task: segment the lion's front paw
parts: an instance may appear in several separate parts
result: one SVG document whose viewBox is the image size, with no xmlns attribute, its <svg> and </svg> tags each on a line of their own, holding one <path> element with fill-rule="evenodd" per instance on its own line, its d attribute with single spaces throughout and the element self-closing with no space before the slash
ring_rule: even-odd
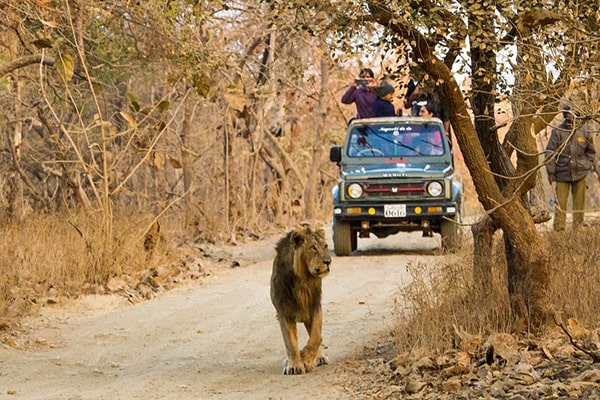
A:
<svg viewBox="0 0 600 400">
<path fill-rule="evenodd" d="M 304 362 L 304 366 L 306 371 L 309 372 L 315 368 L 316 366 L 315 360 L 314 360 L 310 362 Z"/>
<path fill-rule="evenodd" d="M 306 373 L 306 369 L 305 368 L 304 363 L 300 362 L 290 363 L 288 359 L 286 358 L 283 363 L 283 374 L 286 375 L 297 375 Z"/>
<path fill-rule="evenodd" d="M 322 355 L 315 355 L 305 351 L 301 352 L 303 363 L 304 361 L 305 370 L 308 372 L 315 368 L 315 367 L 323 365 L 328 364 L 328 359 Z"/>
<path fill-rule="evenodd" d="M 323 355 L 324 356 L 317 357 L 316 362 L 316 366 L 328 365 L 329 363 L 329 358 Z"/>
</svg>

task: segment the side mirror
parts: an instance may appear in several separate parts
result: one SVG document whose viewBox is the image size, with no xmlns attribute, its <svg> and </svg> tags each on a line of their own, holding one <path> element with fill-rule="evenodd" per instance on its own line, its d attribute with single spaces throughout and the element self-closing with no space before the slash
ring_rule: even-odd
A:
<svg viewBox="0 0 600 400">
<path fill-rule="evenodd" d="M 336 145 L 337 146 L 332 146 L 330 149 L 330 161 L 338 163 L 341 161 L 341 157 L 342 153 L 341 147 Z"/>
</svg>

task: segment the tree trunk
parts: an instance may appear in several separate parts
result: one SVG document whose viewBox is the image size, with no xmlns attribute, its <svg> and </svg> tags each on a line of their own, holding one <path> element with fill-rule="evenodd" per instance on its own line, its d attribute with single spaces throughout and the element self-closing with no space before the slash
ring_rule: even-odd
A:
<svg viewBox="0 0 600 400">
<path fill-rule="evenodd" d="M 15 168 L 14 172 L 10 174 L 10 192 L 8 197 L 10 201 L 8 209 L 10 218 L 22 219 L 23 213 L 23 201 L 24 201 L 22 180 L 20 178 L 18 172 L 20 168 L 21 158 L 21 147 L 23 140 L 23 127 L 21 111 L 20 80 L 17 72 L 13 76 L 14 81 L 13 85 L 13 89 L 15 93 L 14 111 L 15 115 L 15 120 L 13 134 L 13 140 L 9 142 L 11 145 L 11 154 L 13 158 L 13 164 Z"/>
<path fill-rule="evenodd" d="M 505 197 L 489 168 L 485 168 L 489 164 L 470 117 L 460 90 L 449 68 L 438 60 L 424 41 L 417 41 L 416 57 L 422 59 L 421 67 L 437 81 L 443 83 L 440 87 L 444 104 L 446 108 L 465 162 L 470 172 L 480 202 L 508 237 L 514 250 L 516 285 L 511 304 L 524 304 L 527 308 L 513 309 L 513 315 L 527 323 L 537 325 L 544 322 L 549 312 L 546 290 L 548 285 L 549 258 L 545 245 L 535 227 L 533 220 L 521 202 L 519 197 Z"/>
<path fill-rule="evenodd" d="M 501 193 L 491 173 L 480 167 L 487 164 L 487 160 L 477 140 L 473 126 L 468 119 L 463 117 L 468 115 L 459 91 L 457 96 L 453 96 L 449 89 L 446 93 L 450 106 L 450 119 L 455 131 L 457 140 L 472 177 L 480 201 L 486 210 L 491 213 L 510 241 L 514 250 L 515 289 L 511 297 L 511 304 L 521 304 L 528 305 L 529 309 L 513 309 L 514 315 L 536 324 L 540 322 L 546 317 L 549 310 L 546 297 L 546 291 L 548 283 L 549 259 L 544 243 L 536 229 L 531 217 L 518 198 L 507 199 Z"/>
<path fill-rule="evenodd" d="M 501 191 L 509 184 L 508 177 L 514 175 L 514 169 L 510 160 L 500 143 L 497 132 L 495 113 L 495 87 L 498 81 L 489 77 L 495 76 L 496 66 L 495 48 L 488 46 L 484 49 L 475 44 L 471 50 L 472 88 L 471 104 L 474 116 L 474 126 L 479 140 L 483 148 L 490 169 L 494 174 L 495 180 Z M 493 262 L 493 236 L 499 225 L 493 221 L 494 215 L 490 216 L 486 215 L 472 227 L 474 242 L 474 275 L 476 280 L 485 290 L 492 280 Z M 469 35 L 472 43 L 486 43 L 485 36 L 493 30 L 493 21 L 471 15 L 469 21 Z M 508 244 L 510 240 L 505 234 L 505 240 Z"/>
<path fill-rule="evenodd" d="M 493 246 L 493 236 L 498 227 L 490 217 L 486 215 L 470 227 L 471 229 L 474 241 L 474 260 L 473 265 L 474 279 L 477 286 L 483 288 L 485 292 L 492 281 L 492 272 L 494 267 Z"/>
<path fill-rule="evenodd" d="M 187 149 L 191 148 L 189 141 L 191 137 L 194 108 L 192 97 L 192 91 L 188 89 L 188 92 L 184 99 L 184 117 L 181 136 L 180 135 L 182 148 L 181 154 L 182 160 L 183 186 L 185 215 L 185 223 L 186 227 L 193 223 L 191 219 L 191 208 L 194 203 L 192 188 L 192 175 L 193 177 L 192 164 L 193 160 Z"/>
<path fill-rule="evenodd" d="M 230 232 L 233 205 L 231 203 L 230 192 L 231 188 L 230 177 L 230 163 L 231 143 L 230 126 L 229 117 L 225 115 L 223 123 L 223 190 L 224 197 L 223 202 L 226 208 L 225 211 L 225 220 L 227 232 Z"/>
<path fill-rule="evenodd" d="M 323 52 L 321 56 L 321 82 L 319 98 L 319 104 L 318 117 L 315 137 L 313 141 L 312 156 L 312 161 L 307 180 L 304 192 L 305 210 L 305 218 L 310 220 L 316 218 L 316 213 L 315 204 L 316 200 L 318 183 L 323 156 L 323 151 L 324 147 L 322 143 L 322 138 L 328 112 L 327 96 L 327 92 L 329 77 L 329 62 L 327 53 Z"/>
<path fill-rule="evenodd" d="M 503 149 L 498 139 L 495 115 L 495 87 L 497 80 L 489 77 L 495 76 L 496 66 L 496 51 L 491 45 L 483 49 L 474 43 L 486 43 L 485 36 L 494 31 L 493 20 L 488 20 L 472 15 L 469 21 L 469 34 L 474 47 L 471 49 L 472 91 L 471 103 L 474 116 L 474 126 L 479 140 L 485 152 L 486 157 L 492 170 L 495 174 L 496 181 L 501 191 L 507 184 L 507 177 L 512 176 L 514 169 L 509 159 Z M 488 7 L 492 8 L 492 15 L 494 4 L 489 3 Z"/>
</svg>

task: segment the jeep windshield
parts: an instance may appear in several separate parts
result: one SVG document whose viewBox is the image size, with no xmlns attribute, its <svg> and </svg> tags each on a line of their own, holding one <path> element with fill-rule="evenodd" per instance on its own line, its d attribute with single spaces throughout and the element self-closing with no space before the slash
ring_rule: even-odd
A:
<svg viewBox="0 0 600 400">
<path fill-rule="evenodd" d="M 443 125 L 435 120 L 428 122 L 418 121 L 414 119 L 403 120 L 398 118 L 391 120 L 359 120 L 350 124 L 346 155 L 351 158 L 368 157 L 378 157 L 443 156 L 449 149 L 444 145 L 443 134 Z"/>
</svg>

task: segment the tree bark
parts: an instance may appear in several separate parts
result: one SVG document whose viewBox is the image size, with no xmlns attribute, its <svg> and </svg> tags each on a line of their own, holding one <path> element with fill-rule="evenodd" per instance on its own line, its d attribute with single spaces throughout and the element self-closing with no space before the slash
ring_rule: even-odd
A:
<svg viewBox="0 0 600 400">
<path fill-rule="evenodd" d="M 224 199 L 223 203 L 226 207 L 225 216 L 226 228 L 229 233 L 230 230 L 231 222 L 233 215 L 233 206 L 231 203 L 230 189 L 231 191 L 230 170 L 231 138 L 230 129 L 230 119 L 226 114 L 223 123 L 223 144 L 223 184 L 224 192 L 223 190 Z"/>
<path fill-rule="evenodd" d="M 479 167 L 488 163 L 476 134 L 459 91 L 451 88 L 454 82 L 448 71 L 437 71 L 432 67 L 430 73 L 447 79 L 450 84 L 443 88 L 449 111 L 450 119 L 467 166 L 471 174 L 479 199 L 486 211 L 490 212 L 509 239 L 514 250 L 515 289 L 511 297 L 511 304 L 527 305 L 525 309 L 523 307 L 513 308 L 514 315 L 525 323 L 530 323 L 536 325 L 543 322 L 548 315 L 549 310 L 546 295 L 548 283 L 549 259 L 547 251 L 541 237 L 535 228 L 533 220 L 522 204 L 519 197 L 506 198 L 502 193 L 489 169 Z"/>
<path fill-rule="evenodd" d="M 486 215 L 470 227 L 471 229 L 474 241 L 474 248 L 473 252 L 474 256 L 473 267 L 474 280 L 478 288 L 483 288 L 484 293 L 492 281 L 492 272 L 494 268 L 493 245 L 493 236 L 498 227 L 494 220 Z"/>
<path fill-rule="evenodd" d="M 317 185 L 320 174 L 320 169 L 323 157 L 323 152 L 322 137 L 328 111 L 327 99 L 329 78 L 329 65 L 327 52 L 323 52 L 321 56 L 321 81 L 319 99 L 319 103 L 318 118 L 315 136 L 313 141 L 312 154 L 312 160 L 304 192 L 305 210 L 304 214 L 306 219 L 314 219 L 316 216 L 315 206 L 317 193 Z"/>
<path fill-rule="evenodd" d="M 192 122 L 194 111 L 194 107 L 192 97 L 192 91 L 189 89 L 187 95 L 184 99 L 184 116 L 181 137 L 180 135 L 182 148 L 181 154 L 182 160 L 183 186 L 185 215 L 186 213 L 185 221 L 186 227 L 193 223 L 192 218 L 191 208 L 194 203 L 194 199 L 192 190 L 192 178 L 193 174 L 192 167 L 193 159 L 189 152 L 184 150 L 191 148 L 190 141 L 192 130 Z"/>
<path fill-rule="evenodd" d="M 470 117 L 460 89 L 450 69 L 433 54 L 433 48 L 413 26 L 398 24 L 391 20 L 392 13 L 386 10 L 372 14 L 380 24 L 387 27 L 397 34 L 412 41 L 414 50 L 414 58 L 422 69 L 430 75 L 439 86 L 443 104 L 446 108 L 460 148 L 472 178 L 479 200 L 485 209 L 504 231 L 511 243 L 514 250 L 516 286 L 510 304 L 522 304 L 526 307 L 516 307 L 512 310 L 516 318 L 535 327 L 545 322 L 550 312 L 546 291 L 548 286 L 549 258 L 545 245 L 536 229 L 532 219 L 520 200 L 514 196 L 505 197 L 489 167 L 487 158 Z"/>
<path fill-rule="evenodd" d="M 55 59 L 49 55 L 39 54 L 35 55 L 30 55 L 21 57 L 12 61 L 0 64 L 0 77 L 19 69 L 27 66 L 41 63 L 47 66 L 55 66 Z"/>
</svg>

